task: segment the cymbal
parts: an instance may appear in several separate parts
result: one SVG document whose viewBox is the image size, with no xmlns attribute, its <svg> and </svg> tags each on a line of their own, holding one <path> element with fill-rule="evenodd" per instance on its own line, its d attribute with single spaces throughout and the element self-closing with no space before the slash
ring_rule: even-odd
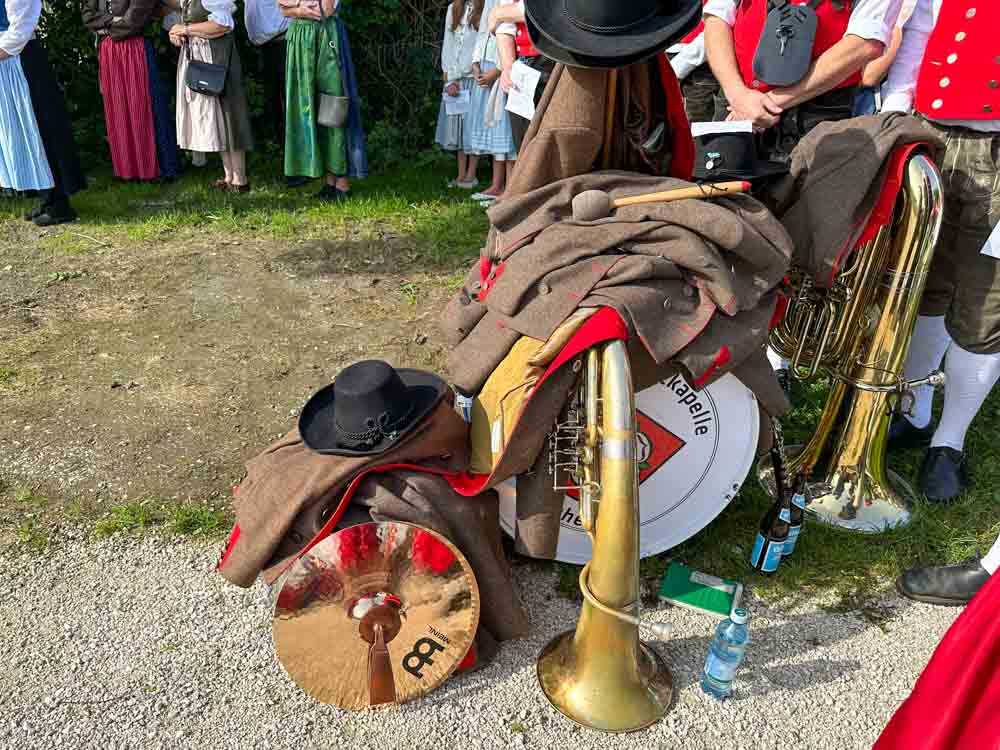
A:
<svg viewBox="0 0 1000 750">
<path fill-rule="evenodd" d="M 480 600 L 478 586 L 469 563 L 453 544 L 434 532 L 405 523 L 365 523 L 339 531 L 318 544 L 292 565 L 277 595 L 272 627 L 275 651 L 282 666 L 294 682 L 315 700 L 347 709 L 358 710 L 383 703 L 401 703 L 423 696 L 443 683 L 461 663 L 472 646 L 479 622 Z"/>
</svg>

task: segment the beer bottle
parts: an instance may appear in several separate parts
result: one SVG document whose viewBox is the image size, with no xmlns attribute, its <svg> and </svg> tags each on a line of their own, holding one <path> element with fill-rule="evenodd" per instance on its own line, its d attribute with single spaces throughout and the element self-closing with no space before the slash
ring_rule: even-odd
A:
<svg viewBox="0 0 1000 750">
<path fill-rule="evenodd" d="M 769 574 L 773 573 L 777 570 L 782 558 L 786 542 L 788 538 L 791 521 L 790 497 L 788 493 L 784 491 L 762 518 L 751 556 L 751 564 L 754 569 L 762 573 Z"/>
<path fill-rule="evenodd" d="M 806 504 L 806 478 L 801 473 L 796 479 L 792 492 L 790 508 L 790 524 L 787 538 L 783 552 L 784 557 L 790 556 L 794 550 L 802 529 Z"/>
</svg>

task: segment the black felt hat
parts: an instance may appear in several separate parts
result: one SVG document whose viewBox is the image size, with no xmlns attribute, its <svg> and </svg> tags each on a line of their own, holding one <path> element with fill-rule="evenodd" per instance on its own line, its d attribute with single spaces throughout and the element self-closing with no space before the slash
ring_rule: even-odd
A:
<svg viewBox="0 0 1000 750">
<path fill-rule="evenodd" d="M 697 149 L 693 176 L 696 181 L 759 180 L 787 174 L 790 166 L 782 162 L 758 159 L 755 136 L 749 123 L 721 122 L 717 123 L 697 123 L 691 128 Z"/>
<path fill-rule="evenodd" d="M 547 57 L 574 67 L 603 68 L 625 67 L 662 52 L 696 25 L 701 14 L 703 0 L 525 0 L 525 13 L 529 34 L 538 50 Z"/>
<path fill-rule="evenodd" d="M 318 392 L 308 401 L 299 418 L 299 430 L 306 447 L 319 453 L 344 456 L 370 456 L 388 451 L 417 426 L 441 402 L 448 390 L 446 382 L 432 373 L 410 369 L 396 369 L 383 361 L 364 361 L 349 366 L 336 377 L 334 383 Z"/>
</svg>

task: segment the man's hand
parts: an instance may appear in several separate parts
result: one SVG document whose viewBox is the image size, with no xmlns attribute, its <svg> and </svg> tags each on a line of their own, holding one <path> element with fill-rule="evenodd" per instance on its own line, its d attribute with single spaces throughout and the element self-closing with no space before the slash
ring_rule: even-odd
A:
<svg viewBox="0 0 1000 750">
<path fill-rule="evenodd" d="M 482 88 L 490 88 L 496 80 L 502 75 L 498 69 L 494 69 L 488 72 L 478 75 L 476 79 L 478 85 Z"/>
<path fill-rule="evenodd" d="M 509 93 L 513 90 L 518 90 L 512 79 L 510 69 L 504 69 L 500 76 L 500 84 L 501 88 L 505 93 Z"/>
<path fill-rule="evenodd" d="M 755 128 L 764 129 L 771 127 L 777 124 L 783 111 L 781 107 L 770 98 L 767 94 L 745 87 L 734 96 L 728 96 L 730 113 L 728 120 L 748 120 L 753 122 Z"/>
<path fill-rule="evenodd" d="M 449 97 L 455 97 L 459 96 L 460 92 L 460 85 L 456 82 L 451 82 L 446 86 L 445 91 Z"/>
</svg>

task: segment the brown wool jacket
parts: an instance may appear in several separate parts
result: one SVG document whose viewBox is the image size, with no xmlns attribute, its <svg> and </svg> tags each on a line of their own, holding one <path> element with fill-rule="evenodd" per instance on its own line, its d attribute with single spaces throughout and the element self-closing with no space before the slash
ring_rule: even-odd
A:
<svg viewBox="0 0 1000 750">
<path fill-rule="evenodd" d="M 276 580 L 294 557 L 314 539 L 338 505 L 345 490 L 355 478 L 367 471 L 394 464 L 417 464 L 424 468 L 451 473 L 464 472 L 468 466 L 468 426 L 454 410 L 450 398 L 446 400 L 392 451 L 372 457 L 347 457 L 322 455 L 312 452 L 303 444 L 297 428 L 247 463 L 247 475 L 235 491 L 233 503 L 239 532 L 233 535 L 220 563 L 219 572 L 230 582 L 243 587 L 250 587 L 262 572 L 269 585 Z"/>
<path fill-rule="evenodd" d="M 864 230 L 867 219 L 880 196 L 885 176 L 885 166 L 895 148 L 915 143 L 927 143 L 933 159 L 944 145 L 938 133 L 917 118 L 896 112 L 821 124 L 811 131 L 793 151 L 790 174 L 773 185 L 767 198 L 794 241 L 796 265 L 812 273 L 819 285 L 828 286 L 835 275 L 838 260 Z"/>
</svg>

